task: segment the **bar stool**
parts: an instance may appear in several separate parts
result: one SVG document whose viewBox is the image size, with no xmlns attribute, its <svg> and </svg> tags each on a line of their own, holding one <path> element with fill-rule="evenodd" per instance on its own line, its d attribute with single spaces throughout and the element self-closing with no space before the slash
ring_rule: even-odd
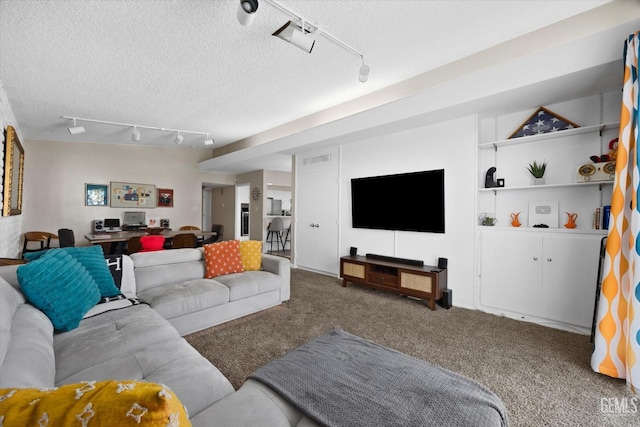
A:
<svg viewBox="0 0 640 427">
<path fill-rule="evenodd" d="M 282 235 L 284 230 L 283 223 L 281 218 L 274 218 L 269 224 L 267 229 L 268 233 L 267 232 L 266 242 L 270 244 L 270 248 L 269 252 L 272 252 L 274 239 L 276 243 L 276 251 L 279 251 L 280 246 L 282 245 L 284 251 L 284 244 L 282 240 Z"/>
</svg>

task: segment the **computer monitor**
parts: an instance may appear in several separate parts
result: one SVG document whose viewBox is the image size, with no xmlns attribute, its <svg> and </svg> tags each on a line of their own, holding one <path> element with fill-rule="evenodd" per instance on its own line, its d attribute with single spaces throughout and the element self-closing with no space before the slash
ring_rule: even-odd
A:
<svg viewBox="0 0 640 427">
<path fill-rule="evenodd" d="M 104 226 L 106 229 L 119 228 L 120 226 L 120 222 L 119 218 L 111 218 L 109 219 L 105 219 L 104 222 Z"/>
</svg>

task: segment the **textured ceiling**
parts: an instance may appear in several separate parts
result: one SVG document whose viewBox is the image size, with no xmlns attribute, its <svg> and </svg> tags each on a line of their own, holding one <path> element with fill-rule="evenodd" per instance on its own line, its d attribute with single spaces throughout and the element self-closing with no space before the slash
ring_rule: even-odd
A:
<svg viewBox="0 0 640 427">
<path fill-rule="evenodd" d="M 263 1 L 250 27 L 242 27 L 236 19 L 238 0 L 114 1 L 46 1 L 0 0 L 0 79 L 9 98 L 24 139 L 174 146 L 175 134 L 142 129 L 142 141 L 133 143 L 130 129 L 84 122 L 87 133 L 70 136 L 63 115 L 165 128 L 207 132 L 220 147 L 386 87 L 603 4 L 608 1 L 483 1 L 406 1 L 397 0 L 279 1 L 363 53 L 372 70 L 367 84 L 357 81 L 360 59 L 320 36 L 311 55 L 270 35 L 290 18 Z M 203 137 L 186 134 L 181 147 L 204 148 Z M 282 169 L 281 165 L 265 163 L 264 168 Z"/>
</svg>

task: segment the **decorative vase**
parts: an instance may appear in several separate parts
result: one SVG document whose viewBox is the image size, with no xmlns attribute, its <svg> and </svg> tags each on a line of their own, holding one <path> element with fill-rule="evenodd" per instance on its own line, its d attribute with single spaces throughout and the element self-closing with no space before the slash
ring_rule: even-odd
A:
<svg viewBox="0 0 640 427">
<path fill-rule="evenodd" d="M 576 228 L 576 221 L 578 216 L 577 213 L 572 213 L 566 212 L 566 213 L 568 217 L 568 221 L 565 225 L 564 223 L 565 228 L 571 229 Z"/>
<path fill-rule="evenodd" d="M 543 177 L 539 178 L 534 178 L 534 185 L 544 185 L 545 183 L 545 178 Z"/>
<path fill-rule="evenodd" d="M 510 215 L 512 219 L 511 225 L 514 227 L 520 227 L 521 225 L 521 223 L 519 221 L 519 216 L 520 212 L 516 212 L 518 213 L 511 213 Z"/>
</svg>

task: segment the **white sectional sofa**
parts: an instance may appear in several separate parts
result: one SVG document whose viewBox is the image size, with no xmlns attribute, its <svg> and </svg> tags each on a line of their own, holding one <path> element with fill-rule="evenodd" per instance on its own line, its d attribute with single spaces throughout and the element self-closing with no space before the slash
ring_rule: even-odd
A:
<svg viewBox="0 0 640 427">
<path fill-rule="evenodd" d="M 56 332 L 47 316 L 28 302 L 21 291 L 16 272 L 19 266 L 0 266 L 0 389 L 19 388 L 46 389 L 83 381 L 120 380 L 142 380 L 166 385 L 176 394 L 188 411 L 194 426 L 222 425 L 215 420 L 225 420 L 225 425 L 299 425 L 305 418 L 264 386 L 248 384 L 237 393 L 223 374 L 180 336 L 279 304 L 290 298 L 290 265 L 288 259 L 263 254 L 262 269 L 204 279 L 203 249 L 178 249 L 137 254 L 110 261 L 119 276 L 120 291 L 128 298 L 97 304 L 84 317 L 77 328 L 64 332 Z M 12 425 L 8 419 L 4 419 L 5 426 Z M 148 303 L 139 303 L 135 296 Z"/>
</svg>

